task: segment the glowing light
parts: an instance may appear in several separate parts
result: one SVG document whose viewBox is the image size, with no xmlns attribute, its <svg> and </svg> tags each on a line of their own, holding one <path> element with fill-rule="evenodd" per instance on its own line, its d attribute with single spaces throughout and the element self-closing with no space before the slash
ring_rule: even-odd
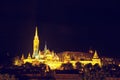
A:
<svg viewBox="0 0 120 80">
<path fill-rule="evenodd" d="M 15 59 L 14 64 L 15 65 L 21 66 L 21 65 L 26 63 L 27 62 L 32 63 L 32 65 L 39 65 L 41 63 L 45 63 L 48 67 L 49 65 L 52 70 L 56 69 L 60 69 L 62 63 L 67 63 L 68 62 L 72 63 L 74 68 L 75 68 L 75 63 L 78 62 L 78 60 L 73 60 L 75 61 L 71 60 L 71 59 L 70 55 L 66 54 L 65 54 L 63 58 L 65 60 L 61 61 L 60 60 L 60 59 L 57 54 L 53 51 L 51 51 L 47 48 L 47 44 L 45 42 L 45 46 L 44 51 L 40 51 L 39 48 L 39 43 L 38 30 L 36 26 L 35 37 L 34 35 L 33 46 L 33 53 L 31 58 L 31 54 L 29 53 L 26 59 L 24 56 L 24 55 L 23 53 L 21 59 L 17 58 Z M 101 61 L 99 57 L 98 56 L 97 51 L 95 51 L 95 52 L 92 59 L 90 60 L 83 61 L 79 61 L 79 62 L 83 64 L 86 64 L 91 63 L 93 65 L 97 63 L 100 65 L 101 65 Z"/>
</svg>

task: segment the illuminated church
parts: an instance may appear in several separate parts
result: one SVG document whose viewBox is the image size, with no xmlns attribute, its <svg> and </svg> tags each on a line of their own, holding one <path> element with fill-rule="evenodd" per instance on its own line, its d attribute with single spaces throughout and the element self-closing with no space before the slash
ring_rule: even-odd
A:
<svg viewBox="0 0 120 80">
<path fill-rule="evenodd" d="M 71 62 L 73 65 L 74 66 L 77 61 L 78 63 L 78 61 L 82 63 L 82 64 L 86 64 L 91 63 L 93 65 L 97 63 L 98 64 L 101 66 L 101 60 L 98 55 L 97 52 L 97 51 L 90 53 L 75 52 L 67 51 L 60 53 L 56 54 L 54 51 L 50 51 L 47 47 L 47 45 L 45 42 L 45 46 L 43 51 L 40 51 L 39 48 L 40 41 L 38 35 L 38 30 L 36 26 L 35 37 L 34 35 L 33 46 L 33 51 L 32 56 L 29 52 L 28 55 L 25 59 L 24 54 L 22 54 L 21 59 L 16 59 L 14 63 L 14 65 L 22 66 L 21 65 L 26 63 L 27 63 L 27 62 L 32 64 L 33 66 L 35 65 L 39 65 L 40 63 L 44 63 L 50 66 L 51 69 L 55 69 L 60 67 L 62 63 Z"/>
<path fill-rule="evenodd" d="M 54 61 L 59 61 L 59 59 L 55 52 L 53 51 L 49 51 L 51 50 L 47 49 L 47 45 L 46 43 L 43 51 L 40 51 L 39 49 L 39 45 L 40 43 L 38 35 L 38 30 L 36 26 L 35 37 L 34 35 L 33 46 L 33 54 L 32 55 L 29 53 L 27 58 L 24 58 L 24 54 L 22 54 L 21 61 L 22 59 L 24 64 L 27 62 L 34 64 L 38 64 L 37 63 L 39 64 L 41 62 Z"/>
</svg>

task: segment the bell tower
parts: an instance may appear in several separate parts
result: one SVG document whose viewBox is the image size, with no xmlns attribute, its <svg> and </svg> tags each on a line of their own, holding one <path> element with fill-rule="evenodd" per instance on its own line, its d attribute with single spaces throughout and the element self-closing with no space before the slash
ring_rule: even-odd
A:
<svg viewBox="0 0 120 80">
<path fill-rule="evenodd" d="M 33 53 L 32 57 L 35 58 L 35 56 L 39 55 L 39 41 L 38 32 L 38 28 L 36 26 L 35 37 L 34 35 L 33 46 Z"/>
</svg>

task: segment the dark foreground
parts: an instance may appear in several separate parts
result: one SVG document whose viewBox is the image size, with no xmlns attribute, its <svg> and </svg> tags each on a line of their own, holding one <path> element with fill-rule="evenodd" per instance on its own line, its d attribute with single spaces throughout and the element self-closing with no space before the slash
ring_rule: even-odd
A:
<svg viewBox="0 0 120 80">
<path fill-rule="evenodd" d="M 100 67 L 97 65 L 91 66 L 93 65 L 89 64 L 87 65 L 83 66 L 85 67 L 80 66 L 80 65 L 76 67 L 76 69 L 72 68 L 74 67 L 66 66 L 62 66 L 62 70 L 51 70 L 50 68 L 46 68 L 46 66 L 45 65 L 35 66 L 25 65 L 17 67 L 19 66 L 1 66 L 0 69 L 0 80 L 120 80 L 120 67 L 116 65 L 108 65 Z"/>
</svg>

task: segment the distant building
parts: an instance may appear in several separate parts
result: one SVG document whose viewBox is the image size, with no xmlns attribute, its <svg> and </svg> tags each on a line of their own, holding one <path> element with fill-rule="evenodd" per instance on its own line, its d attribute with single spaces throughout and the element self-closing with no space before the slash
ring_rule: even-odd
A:
<svg viewBox="0 0 120 80">
<path fill-rule="evenodd" d="M 27 62 L 32 64 L 33 66 L 35 65 L 39 65 L 40 63 L 44 63 L 50 66 L 50 68 L 55 69 L 60 67 L 62 63 L 65 63 L 69 61 L 69 62 L 73 63 L 74 66 L 75 64 L 75 63 L 79 61 L 80 62 L 84 64 L 86 64 L 91 63 L 92 65 L 97 64 L 99 64 L 101 67 L 101 60 L 98 55 L 97 51 L 93 52 L 94 51 L 90 51 L 90 53 L 77 52 L 73 52 L 67 51 L 57 54 L 53 51 L 51 51 L 47 48 L 47 44 L 45 42 L 45 46 L 43 51 L 40 51 L 39 48 L 40 41 L 38 35 L 38 30 L 36 26 L 35 37 L 34 35 L 33 46 L 33 51 L 32 55 L 31 53 L 28 53 L 28 55 L 25 59 L 24 54 L 21 55 L 21 59 L 18 59 L 18 57 L 15 61 L 14 65 L 22 66 L 21 65 L 26 63 L 27 63 Z"/>
<path fill-rule="evenodd" d="M 120 59 L 118 58 L 105 57 L 101 57 L 101 61 L 102 65 L 109 65 L 113 64 L 118 65 L 120 66 Z"/>
<path fill-rule="evenodd" d="M 113 58 L 106 57 L 102 57 L 101 59 L 102 65 L 116 64 L 115 63 L 115 62 Z"/>
</svg>

